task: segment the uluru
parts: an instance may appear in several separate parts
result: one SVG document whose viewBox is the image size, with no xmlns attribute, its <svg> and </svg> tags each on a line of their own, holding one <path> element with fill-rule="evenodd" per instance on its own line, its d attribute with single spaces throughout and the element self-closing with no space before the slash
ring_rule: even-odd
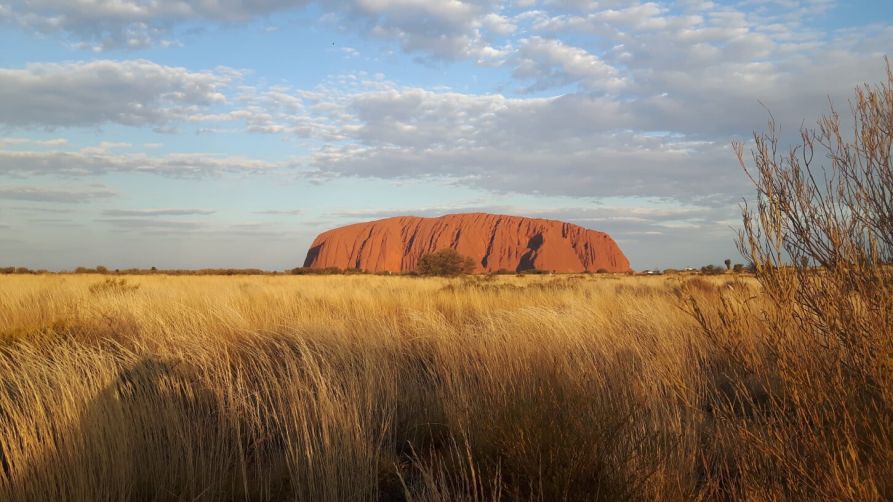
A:
<svg viewBox="0 0 893 502">
<path fill-rule="evenodd" d="M 395 217 L 349 225 L 326 231 L 316 237 L 309 250 L 304 265 L 309 268 L 324 268 L 357 269 L 372 272 L 407 272 L 415 270 L 420 256 L 449 247 L 474 260 L 477 272 L 540 270 L 556 272 L 625 272 L 630 270 L 630 263 L 617 244 L 608 234 L 569 223 L 553 220 L 481 213 L 464 213 L 429 218 L 410 216 Z"/>
</svg>

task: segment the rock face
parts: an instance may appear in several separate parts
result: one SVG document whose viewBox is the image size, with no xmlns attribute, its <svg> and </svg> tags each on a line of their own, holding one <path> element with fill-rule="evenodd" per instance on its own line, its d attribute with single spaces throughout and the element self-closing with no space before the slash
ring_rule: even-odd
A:
<svg viewBox="0 0 893 502">
<path fill-rule="evenodd" d="M 594 272 L 602 269 L 612 272 L 622 272 L 630 270 L 629 262 L 612 238 L 607 234 L 560 221 L 480 213 L 468 213 L 441 216 L 436 218 L 396 217 L 345 226 L 324 232 L 316 238 L 308 252 L 304 266 L 312 268 L 336 267 L 343 269 L 358 269 L 374 272 L 403 272 L 415 270 L 419 257 L 446 247 L 456 249 L 460 254 L 474 258 L 479 273 L 503 270 L 519 271 L 534 269 L 562 272 Z"/>
</svg>

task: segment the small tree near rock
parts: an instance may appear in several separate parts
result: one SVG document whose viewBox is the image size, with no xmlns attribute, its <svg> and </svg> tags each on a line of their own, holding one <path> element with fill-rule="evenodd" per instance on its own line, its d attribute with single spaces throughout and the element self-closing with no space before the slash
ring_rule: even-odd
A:
<svg viewBox="0 0 893 502">
<path fill-rule="evenodd" d="M 472 273 L 475 269 L 475 263 L 473 259 L 462 255 L 453 249 L 448 248 L 439 250 L 421 257 L 417 265 L 417 272 L 423 275 L 453 276 Z"/>
</svg>

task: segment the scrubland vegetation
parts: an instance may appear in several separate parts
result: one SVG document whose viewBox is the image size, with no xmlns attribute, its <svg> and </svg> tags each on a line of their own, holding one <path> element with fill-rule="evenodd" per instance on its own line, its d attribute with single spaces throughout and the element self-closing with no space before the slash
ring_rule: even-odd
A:
<svg viewBox="0 0 893 502">
<path fill-rule="evenodd" d="M 351 276 L 245 278 L 144 276 L 109 279 L 99 275 L 9 276 L 0 279 L 0 462 L 0 499 L 263 499 L 350 500 L 367 498 L 429 500 L 513 498 L 557 499 L 688 498 L 720 489 L 720 475 L 706 468 L 739 451 L 740 445 L 715 441 L 717 422 L 709 407 L 722 407 L 710 389 L 726 381 L 723 372 L 711 367 L 720 355 L 700 333 L 694 318 L 680 308 L 679 298 L 689 294 L 714 304 L 722 291 L 737 291 L 745 298 L 757 294 L 754 281 L 671 277 L 557 276 L 430 278 Z"/>
<path fill-rule="evenodd" d="M 860 374 L 829 372 L 834 354 L 817 349 L 808 336 L 790 332 L 781 341 L 754 316 L 735 320 L 734 339 L 703 331 L 684 306 L 686 297 L 703 306 L 767 306 L 754 279 L 675 276 L 647 278 L 609 275 L 437 278 L 359 276 L 199 277 L 142 276 L 113 279 L 89 275 L 9 276 L 0 279 L 0 500 L 206 499 L 396 500 L 587 499 L 686 499 L 834 494 L 836 498 L 867 499 L 890 496 L 890 410 L 873 408 L 891 389 L 887 381 L 865 382 Z M 709 322 L 722 322 L 714 311 Z"/>
<path fill-rule="evenodd" d="M 62 275 L 7 275 L 0 278 L 0 500 L 718 500 L 893 500 L 893 161 L 893 74 L 884 85 L 859 89 L 853 104 L 854 134 L 846 134 L 833 110 L 793 151 L 783 152 L 773 126 L 757 137 L 751 160 L 737 150 L 757 189 L 756 201 L 744 210 L 739 247 L 755 275 L 730 274 L 731 260 L 714 276 L 508 275 L 462 277 L 294 276 L 217 277 Z"/>
</svg>

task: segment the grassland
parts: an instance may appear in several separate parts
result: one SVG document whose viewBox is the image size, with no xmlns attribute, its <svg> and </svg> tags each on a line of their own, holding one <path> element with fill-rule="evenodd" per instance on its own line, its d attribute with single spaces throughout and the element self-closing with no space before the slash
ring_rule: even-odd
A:
<svg viewBox="0 0 893 502">
<path fill-rule="evenodd" d="M 867 500 L 890 496 L 890 423 L 867 425 L 860 418 L 890 420 L 884 409 L 858 415 L 865 402 L 835 404 L 848 415 L 852 428 L 824 420 L 826 400 L 813 409 L 791 393 L 792 379 L 813 375 L 778 363 L 816 365 L 815 354 L 795 340 L 786 340 L 794 360 L 770 353 L 765 326 L 756 321 L 764 301 L 757 281 L 739 276 L 697 277 L 555 276 L 435 278 L 356 276 L 175 277 L 158 275 L 120 278 L 84 275 L 0 275 L 0 500 L 495 500 L 602 500 L 787 499 L 809 496 Z M 742 315 L 726 341 L 708 327 L 722 325 L 721 304 Z M 835 382 L 807 382 L 828 399 L 841 399 Z"/>
</svg>

